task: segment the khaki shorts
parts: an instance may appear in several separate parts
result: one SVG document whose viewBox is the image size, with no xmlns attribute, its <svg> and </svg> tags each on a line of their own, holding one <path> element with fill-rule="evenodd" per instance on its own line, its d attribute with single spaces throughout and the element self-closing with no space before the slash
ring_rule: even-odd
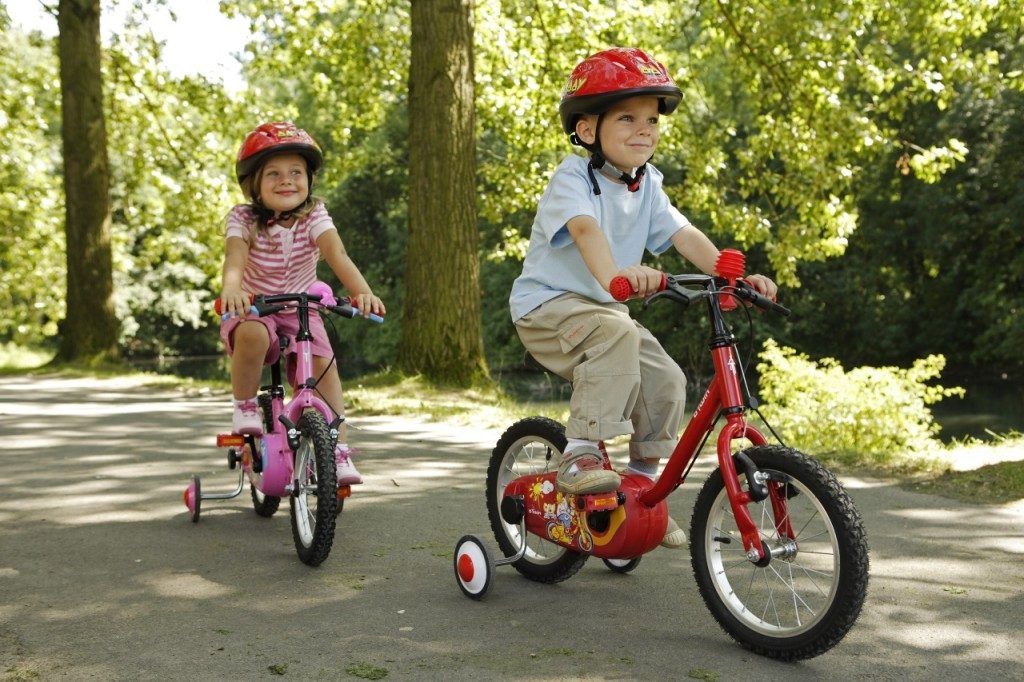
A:
<svg viewBox="0 0 1024 682">
<path fill-rule="evenodd" d="M 648 330 L 631 318 L 625 304 L 599 303 L 569 292 L 548 301 L 518 320 L 515 325 L 523 344 L 535 359 L 551 371 L 572 383 L 573 393 L 570 403 L 570 417 L 566 430 L 566 437 L 597 441 L 631 433 L 630 456 L 635 459 L 667 457 L 674 450 L 684 413 L 686 380 L 682 371 Z"/>
</svg>

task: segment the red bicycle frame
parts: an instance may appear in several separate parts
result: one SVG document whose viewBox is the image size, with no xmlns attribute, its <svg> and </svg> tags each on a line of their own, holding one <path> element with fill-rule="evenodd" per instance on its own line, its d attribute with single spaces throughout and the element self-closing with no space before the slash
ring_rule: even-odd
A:
<svg viewBox="0 0 1024 682">
<path fill-rule="evenodd" d="M 747 407 L 736 356 L 734 338 L 725 325 L 718 298 L 724 292 L 715 289 L 709 277 L 681 275 L 667 278 L 669 291 L 656 293 L 651 299 L 667 294 L 675 300 L 689 302 L 706 296 L 712 328 L 710 347 L 715 371 L 712 380 L 655 484 L 637 499 L 646 506 L 655 506 L 684 482 L 685 472 L 716 423 L 719 414 L 724 414 L 726 422 L 718 436 L 717 445 L 718 464 L 745 550 L 750 558 L 752 551 L 762 560 L 766 555 L 757 526 L 750 515 L 747 505 L 755 500 L 751 493 L 741 489 L 731 447 L 732 440 L 747 439 L 756 446 L 768 444 L 766 438 L 745 420 Z M 767 485 L 775 516 L 777 529 L 781 537 L 793 538 L 794 534 L 786 509 L 786 502 L 775 485 Z M 687 294 L 678 284 L 704 284 L 705 292 Z"/>
</svg>

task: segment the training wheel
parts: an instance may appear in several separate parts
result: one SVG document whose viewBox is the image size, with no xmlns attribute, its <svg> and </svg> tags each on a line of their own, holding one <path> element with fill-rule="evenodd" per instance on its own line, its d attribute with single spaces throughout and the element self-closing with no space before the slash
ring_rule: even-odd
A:
<svg viewBox="0 0 1024 682">
<path fill-rule="evenodd" d="M 491 586 L 495 565 L 484 544 L 476 535 L 465 535 L 457 542 L 454 557 L 454 569 L 458 584 L 463 594 L 470 598 L 479 600 L 483 598 Z"/>
<path fill-rule="evenodd" d="M 624 574 L 628 573 L 635 569 L 639 564 L 642 558 L 638 556 L 631 559 L 602 559 L 607 568 L 608 568 L 614 572 Z"/>
<path fill-rule="evenodd" d="M 185 490 L 183 494 L 183 500 L 191 515 L 191 519 L 193 523 L 197 523 L 200 515 L 201 495 L 201 490 L 200 477 L 194 474 L 189 485 Z"/>
</svg>

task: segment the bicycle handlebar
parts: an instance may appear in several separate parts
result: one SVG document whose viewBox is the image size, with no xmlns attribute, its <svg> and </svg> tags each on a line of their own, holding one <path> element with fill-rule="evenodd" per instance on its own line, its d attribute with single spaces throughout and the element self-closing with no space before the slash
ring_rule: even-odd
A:
<svg viewBox="0 0 1024 682">
<path fill-rule="evenodd" d="M 314 293 L 307 293 L 303 294 L 286 294 L 266 296 L 260 296 L 250 295 L 250 307 L 248 314 L 258 317 L 276 313 L 290 307 L 282 303 L 289 303 L 300 302 L 304 297 L 307 302 L 319 304 L 319 307 L 325 308 L 343 317 L 353 318 L 362 316 L 362 312 L 350 302 L 333 305 L 320 301 L 327 296 Z M 214 311 L 224 320 L 228 319 L 230 313 L 224 313 L 221 299 L 217 298 L 214 303 Z M 384 322 L 384 317 L 371 312 L 365 319 L 379 324 Z M 329 300 L 333 300 L 332 294 Z"/>
<path fill-rule="evenodd" d="M 715 279 L 711 276 L 686 274 L 682 275 L 667 275 L 662 272 L 662 281 L 657 293 L 653 294 L 651 298 L 657 297 L 668 288 L 678 295 L 671 298 L 680 302 L 688 303 L 695 298 L 699 297 L 698 292 L 685 290 L 682 285 L 700 285 L 706 287 Z M 751 287 L 747 282 L 741 279 L 735 279 L 735 285 L 725 291 L 761 309 L 771 311 L 788 317 L 792 311 L 764 296 Z M 632 287 L 625 276 L 617 276 L 610 282 L 609 291 L 617 301 L 623 302 L 632 297 L 633 293 Z"/>
<path fill-rule="evenodd" d="M 731 293 L 735 296 L 749 302 L 758 307 L 764 310 L 770 310 L 784 316 L 788 316 L 792 313 L 789 309 L 764 296 L 755 290 L 745 280 L 737 280 L 736 285 Z"/>
</svg>

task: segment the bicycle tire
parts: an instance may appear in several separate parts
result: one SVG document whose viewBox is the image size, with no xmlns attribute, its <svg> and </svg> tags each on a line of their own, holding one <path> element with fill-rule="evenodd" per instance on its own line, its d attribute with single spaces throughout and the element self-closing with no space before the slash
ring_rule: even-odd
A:
<svg viewBox="0 0 1024 682">
<path fill-rule="evenodd" d="M 492 452 L 487 473 L 486 503 L 490 525 L 503 556 L 512 556 L 519 550 L 521 540 L 519 526 L 505 522 L 500 513 L 500 505 L 504 490 L 510 481 L 523 475 L 544 473 L 556 469 L 566 442 L 563 425 L 544 417 L 528 417 L 513 424 L 503 433 Z M 525 538 L 528 548 L 524 557 L 512 564 L 519 573 L 531 580 L 544 583 L 556 583 L 567 579 L 579 571 L 588 558 L 588 554 L 572 551 L 529 532 Z"/>
<path fill-rule="evenodd" d="M 313 410 L 306 410 L 299 421 L 299 446 L 295 454 L 295 468 L 293 476 L 293 488 L 290 499 L 292 533 L 295 547 L 301 561 L 309 566 L 317 566 L 326 559 L 332 548 L 336 523 L 336 473 L 333 447 L 326 422 L 321 414 Z"/>
<path fill-rule="evenodd" d="M 859 617 L 867 592 L 869 573 L 869 552 L 862 521 L 850 498 L 834 475 L 816 460 L 796 450 L 775 446 L 758 446 L 744 451 L 761 471 L 766 473 L 779 498 L 783 498 L 787 516 L 797 538 L 788 544 L 777 533 L 771 498 L 748 505 L 765 546 L 781 552 L 763 567 L 747 561 L 719 469 L 711 474 L 697 496 L 690 527 L 692 568 L 701 596 L 719 625 L 742 646 L 765 657 L 789 661 L 811 658 L 827 651 L 840 642 Z M 740 473 L 741 485 L 746 474 Z"/>
<path fill-rule="evenodd" d="M 266 518 L 270 518 L 278 511 L 281 500 L 281 497 L 265 495 L 261 492 L 250 481 L 250 493 L 255 513 L 260 516 Z"/>
</svg>

